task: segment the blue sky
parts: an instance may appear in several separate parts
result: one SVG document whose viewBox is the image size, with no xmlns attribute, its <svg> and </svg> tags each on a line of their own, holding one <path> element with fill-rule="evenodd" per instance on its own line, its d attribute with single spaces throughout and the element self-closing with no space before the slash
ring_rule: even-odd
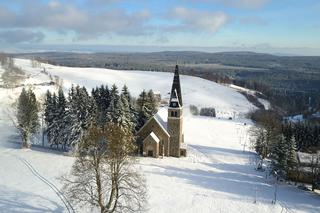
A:
<svg viewBox="0 0 320 213">
<path fill-rule="evenodd" d="M 17 47 L 56 45 L 121 45 L 169 47 L 174 50 L 175 47 L 188 47 L 192 49 L 201 48 L 201 50 L 245 50 L 261 52 L 294 54 L 301 55 L 320 55 L 320 1 L 315 0 L 179 0 L 50 0 L 0 0 L 0 45 L 3 50 L 11 50 Z"/>
</svg>

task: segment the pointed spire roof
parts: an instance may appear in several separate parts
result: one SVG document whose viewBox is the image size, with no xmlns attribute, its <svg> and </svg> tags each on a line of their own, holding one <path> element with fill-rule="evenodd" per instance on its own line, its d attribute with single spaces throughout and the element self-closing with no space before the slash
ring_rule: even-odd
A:
<svg viewBox="0 0 320 213">
<path fill-rule="evenodd" d="M 171 95 L 169 107 L 178 108 L 182 107 L 181 106 L 181 105 L 178 98 L 177 91 L 176 89 L 175 89 L 173 94 Z"/>
<path fill-rule="evenodd" d="M 176 65 L 175 70 L 173 82 L 171 92 L 170 103 L 171 101 L 171 100 L 179 98 L 178 99 L 178 101 L 181 107 L 183 105 L 182 102 L 182 98 L 181 89 L 179 73 L 179 69 L 178 65 Z"/>
</svg>

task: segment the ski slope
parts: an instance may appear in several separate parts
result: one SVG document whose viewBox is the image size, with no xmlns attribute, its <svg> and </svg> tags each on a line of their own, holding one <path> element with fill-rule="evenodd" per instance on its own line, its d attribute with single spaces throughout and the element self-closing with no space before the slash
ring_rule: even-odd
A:
<svg viewBox="0 0 320 213">
<path fill-rule="evenodd" d="M 177 158 L 167 157 L 163 159 L 140 158 L 138 166 L 146 178 L 149 197 L 148 212 L 156 213 L 161 212 L 249 212 L 320 212 L 320 197 L 314 194 L 302 191 L 294 187 L 283 183 L 278 186 L 278 201 L 275 205 L 271 204 L 274 194 L 274 180 L 271 176 L 266 179 L 265 173 L 255 171 L 256 161 L 256 155 L 248 150 L 249 138 L 248 130 L 252 124 L 244 115 L 254 108 L 245 98 L 234 89 L 195 77 L 181 76 L 182 91 L 185 106 L 184 123 L 185 142 L 188 146 L 187 151 L 189 155 L 185 158 Z M 12 107 L 22 88 L 10 89 L 0 89 L 0 212 L 68 212 L 68 206 L 59 193 L 61 184 L 57 178 L 70 170 L 74 159 L 58 152 L 35 148 L 31 150 L 22 150 L 16 142 L 20 141 L 11 120 Z M 78 84 L 90 88 L 98 86 L 103 83 L 110 85 L 114 83 L 121 87 L 124 83 L 128 86 L 132 94 L 136 96 L 144 89 L 152 89 L 161 93 L 166 99 L 171 88 L 173 74 L 135 71 L 120 71 L 90 68 L 71 68 L 42 64 L 42 68 L 33 68 L 28 60 L 18 59 L 15 64 L 21 67 L 28 73 L 29 77 L 25 83 L 30 85 L 50 81 L 49 76 L 40 72 L 44 68 L 52 75 L 56 75 L 62 78 L 66 90 L 73 84 Z M 200 106 L 211 106 L 216 108 L 219 118 L 209 118 L 191 115 L 188 111 L 189 104 Z M 55 90 L 54 86 L 33 86 L 40 99 L 47 89 Z M 75 209 L 79 212 L 91 212 L 91 209 Z M 159 114 L 164 114 L 166 109 L 161 107 Z M 229 116 L 236 118 L 228 121 Z"/>
</svg>

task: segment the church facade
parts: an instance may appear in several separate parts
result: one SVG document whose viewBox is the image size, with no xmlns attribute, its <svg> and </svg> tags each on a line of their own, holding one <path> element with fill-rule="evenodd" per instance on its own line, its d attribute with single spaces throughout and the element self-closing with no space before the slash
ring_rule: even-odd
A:
<svg viewBox="0 0 320 213">
<path fill-rule="evenodd" d="M 167 156 L 171 156 L 176 157 L 186 156 L 186 147 L 184 143 L 183 124 L 183 109 L 181 89 L 178 64 L 175 69 L 174 77 L 171 90 L 169 103 L 164 116 L 162 108 L 162 117 L 159 112 L 147 121 L 145 125 L 136 133 L 138 137 L 142 143 L 143 155 L 151 157 Z"/>
</svg>

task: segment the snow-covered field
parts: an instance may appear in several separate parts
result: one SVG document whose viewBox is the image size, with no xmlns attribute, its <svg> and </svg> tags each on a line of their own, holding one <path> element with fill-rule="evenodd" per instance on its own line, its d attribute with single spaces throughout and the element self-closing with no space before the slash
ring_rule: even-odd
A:
<svg viewBox="0 0 320 213">
<path fill-rule="evenodd" d="M 278 190 L 278 201 L 276 205 L 271 204 L 274 194 L 274 179 L 270 177 L 266 180 L 265 173 L 255 171 L 256 155 L 248 151 L 249 141 L 248 129 L 252 123 L 244 118 L 244 114 L 254 108 L 247 100 L 234 89 L 195 77 L 181 76 L 182 89 L 185 106 L 184 123 L 185 141 L 188 145 L 188 158 L 167 158 L 161 159 L 141 158 L 138 166 L 146 177 L 149 194 L 149 212 L 280 212 L 320 212 L 320 197 L 309 192 L 302 191 L 294 187 L 282 183 Z M 16 134 L 8 113 L 21 89 L 0 89 L 0 212 L 68 212 L 57 189 L 62 186 L 57 179 L 60 175 L 69 171 L 73 161 L 72 157 L 65 156 L 58 152 L 39 149 L 21 150 L 16 142 L 20 140 Z M 60 76 L 63 80 L 66 90 L 72 83 L 82 85 L 89 88 L 105 84 L 127 85 L 134 96 L 138 95 L 142 89 L 152 89 L 161 93 L 162 97 L 167 97 L 170 90 L 173 77 L 173 73 L 162 73 L 131 71 L 117 71 L 104 69 L 59 67 L 50 65 L 42 65 L 50 74 Z M 26 83 L 40 83 L 50 81 L 48 76 L 40 72 L 44 68 L 32 68 L 30 61 L 18 59 L 15 64 L 25 69 L 30 76 Z M 208 118 L 193 116 L 188 113 L 188 108 L 190 104 L 215 107 L 220 118 Z M 50 87 L 38 86 L 35 88 L 39 97 Z M 76 212 L 87 212 L 79 208 Z M 228 121 L 227 117 L 236 117 Z"/>
</svg>

